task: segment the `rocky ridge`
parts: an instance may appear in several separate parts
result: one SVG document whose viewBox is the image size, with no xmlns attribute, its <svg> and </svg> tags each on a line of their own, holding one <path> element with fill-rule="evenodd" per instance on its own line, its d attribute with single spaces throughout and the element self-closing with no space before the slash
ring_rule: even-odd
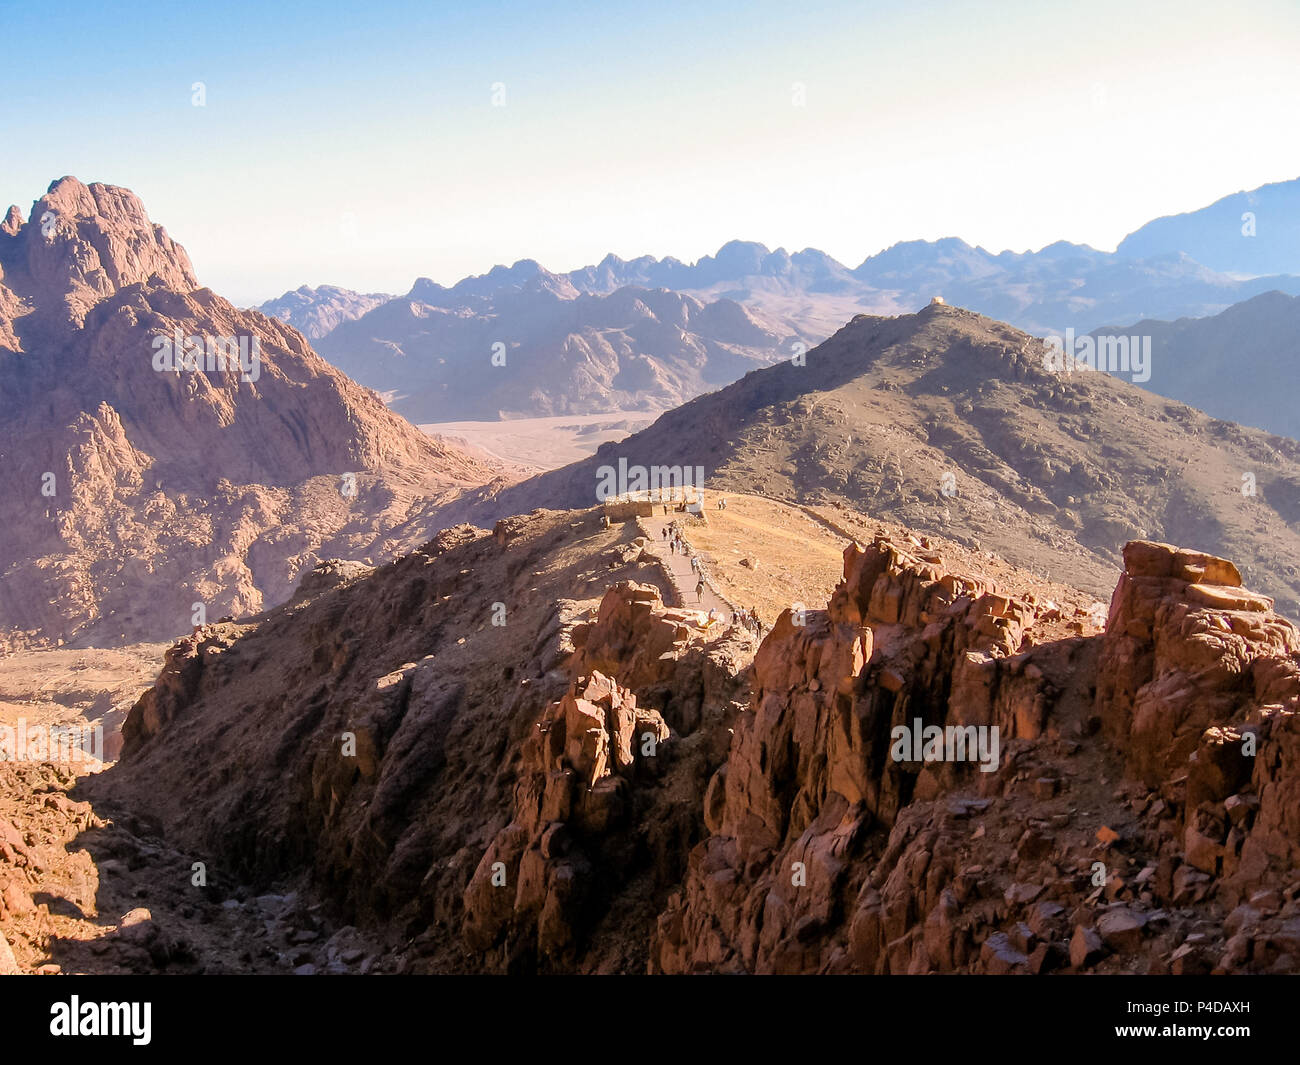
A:
<svg viewBox="0 0 1300 1065">
<path fill-rule="evenodd" d="M 917 314 L 891 318 L 858 316 L 799 362 L 784 361 L 662 415 L 653 425 L 616 443 L 604 443 L 593 457 L 499 491 L 472 492 L 449 507 L 443 518 L 482 523 L 537 506 L 590 506 L 601 466 L 703 467 L 709 493 L 752 493 L 820 508 L 862 513 L 993 551 L 1023 569 L 1108 597 L 1124 543 L 1139 538 L 1191 544 L 1238 561 L 1246 580 L 1277 600 L 1293 616 L 1300 610 L 1296 500 L 1300 498 L 1300 443 L 1218 420 L 1105 373 L 1055 371 L 1040 340 L 962 308 L 935 303 Z"/>
<path fill-rule="evenodd" d="M 251 885 L 295 875 L 342 921 L 388 933 L 388 955 L 405 971 L 806 972 L 1293 971 L 1300 925 L 1300 881 L 1294 880 L 1295 721 L 1300 642 L 1266 597 L 1243 591 L 1235 566 L 1214 556 L 1151 542 L 1131 542 L 1102 634 L 1086 599 L 1050 600 L 1027 574 L 994 580 L 950 543 L 896 530 L 845 549 L 843 579 L 824 611 L 785 612 L 759 647 L 739 628 L 708 637 L 688 612 L 668 606 L 631 528 L 600 530 L 594 512 L 509 519 L 490 536 L 466 528 L 373 575 L 352 574 L 255 626 L 202 633 L 174 649 L 174 666 L 131 712 L 123 763 L 86 785 L 93 801 L 152 809 L 168 838 L 205 853 Z M 288 674 L 242 681 L 273 646 L 305 640 L 331 683 Z M 897 728 L 962 729 L 968 754 L 952 759 L 898 747 Z M 493 596 L 510 603 L 514 628 L 456 626 L 445 603 L 490 611 Z M 185 808 L 166 799 L 183 772 L 173 753 L 198 742 L 214 753 L 209 767 L 186 775 Z M 250 742 L 245 721 L 258 706 L 267 742 Z M 592 597 L 574 601 L 547 591 L 560 578 Z M 338 737 L 351 726 L 356 757 L 339 757 Z"/>
</svg>

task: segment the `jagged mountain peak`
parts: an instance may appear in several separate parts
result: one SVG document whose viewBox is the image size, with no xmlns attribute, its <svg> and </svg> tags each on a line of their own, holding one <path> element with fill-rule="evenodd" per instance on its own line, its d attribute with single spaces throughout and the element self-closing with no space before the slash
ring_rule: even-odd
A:
<svg viewBox="0 0 1300 1065">
<path fill-rule="evenodd" d="M 0 500 L 0 525 L 13 531 L 0 546 L 5 588 L 0 598 L 0 647 L 15 630 L 44 640 L 93 638 L 112 641 L 171 636 L 184 627 L 183 603 L 199 601 L 223 613 L 245 613 L 286 597 L 299 573 L 327 543 L 334 555 L 379 560 L 402 538 L 396 531 L 430 505 L 495 475 L 497 470 L 419 431 L 318 356 L 301 333 L 279 320 L 237 307 L 197 282 L 185 251 L 150 220 L 140 199 L 127 189 L 63 178 L 36 203 L 30 220 L 0 243 L 0 478 L 17 488 Z"/>
<path fill-rule="evenodd" d="M 65 249 L 54 261 L 84 276 L 92 274 L 97 265 L 115 288 L 146 281 L 156 275 L 164 284 L 182 291 L 199 287 L 188 253 L 149 218 L 143 202 L 129 189 L 102 183 L 84 184 L 70 175 L 52 183 L 46 195 L 34 203 L 29 224 L 39 225 L 41 240 L 29 233 L 29 264 L 47 261 L 43 252 L 58 247 L 65 234 L 78 258 L 73 261 Z M 80 260 L 93 251 L 94 259 Z"/>
</svg>

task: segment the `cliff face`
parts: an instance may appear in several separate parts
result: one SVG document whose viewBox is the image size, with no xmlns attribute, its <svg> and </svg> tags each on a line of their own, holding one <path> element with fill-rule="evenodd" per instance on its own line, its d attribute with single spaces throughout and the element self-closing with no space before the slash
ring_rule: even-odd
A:
<svg viewBox="0 0 1300 1065">
<path fill-rule="evenodd" d="M 64 178 L 34 205 L 28 222 L 14 209 L 0 229 L 0 470 L 13 489 L 0 504 L 0 519 L 9 533 L 0 549 L 0 642 L 110 642 L 174 637 L 192 626 L 195 602 L 210 616 L 251 614 L 284 599 L 315 561 L 337 555 L 378 562 L 402 544 L 408 551 L 428 536 L 422 513 L 495 472 L 451 448 L 428 439 L 318 357 L 297 331 L 263 315 L 240 310 L 199 284 L 187 256 L 128 190 Z"/>
</svg>

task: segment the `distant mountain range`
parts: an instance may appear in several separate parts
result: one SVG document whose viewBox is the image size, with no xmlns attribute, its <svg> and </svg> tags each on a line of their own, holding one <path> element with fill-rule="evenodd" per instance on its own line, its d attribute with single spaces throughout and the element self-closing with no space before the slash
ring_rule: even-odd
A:
<svg viewBox="0 0 1300 1065">
<path fill-rule="evenodd" d="M 417 420 L 533 415 L 581 410 L 659 409 L 679 402 L 781 356 L 793 342 L 818 343 L 856 313 L 895 315 L 925 306 L 934 295 L 1039 335 L 1075 330 L 1076 335 L 1124 322 L 1208 317 L 1267 292 L 1300 296 L 1300 178 L 1226 198 L 1200 212 L 1154 221 L 1127 237 L 1114 254 L 1061 241 L 1034 252 L 990 252 L 955 238 L 898 243 L 852 268 L 813 248 L 793 253 L 735 240 L 694 263 L 644 256 L 627 261 L 610 254 L 597 264 L 557 275 L 530 259 L 446 286 L 421 277 L 406 295 L 387 300 L 336 288 L 299 289 L 260 307 L 264 312 L 320 332 L 320 352 L 359 381 L 387 395 L 399 411 Z M 492 375 L 491 343 L 504 342 L 524 375 Z M 689 310 L 647 295 L 663 289 L 697 301 Z M 1244 236 L 1240 215 L 1253 210 L 1255 237 Z M 728 336 L 714 335 L 712 321 L 731 322 Z"/>
<path fill-rule="evenodd" d="M 330 285 L 313 288 L 304 285 L 260 306 L 259 310 L 292 326 L 312 340 L 320 339 L 340 324 L 359 317 L 371 309 L 394 298 L 388 294 L 361 294 Z"/>
<path fill-rule="evenodd" d="M 322 355 L 343 371 L 389 397 L 394 410 L 417 423 L 523 415 L 545 415 L 667 409 L 792 353 L 798 339 L 731 300 L 702 301 L 672 291 L 622 287 L 607 295 L 579 293 L 565 279 L 541 272 L 518 284 L 504 283 L 491 294 L 452 293 L 421 280 L 406 298 L 394 299 L 339 327 L 317 342 Z"/>
</svg>

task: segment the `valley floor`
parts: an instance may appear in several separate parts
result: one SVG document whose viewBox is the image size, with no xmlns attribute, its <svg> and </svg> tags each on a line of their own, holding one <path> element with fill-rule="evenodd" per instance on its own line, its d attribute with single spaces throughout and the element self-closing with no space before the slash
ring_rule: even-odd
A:
<svg viewBox="0 0 1300 1065">
<path fill-rule="evenodd" d="M 659 412 L 633 411 L 616 411 L 600 414 L 475 421 L 429 423 L 418 426 L 425 432 L 442 438 L 467 450 L 516 468 L 523 474 L 555 469 L 590 456 L 603 443 L 620 440 L 650 424 Z"/>
</svg>

